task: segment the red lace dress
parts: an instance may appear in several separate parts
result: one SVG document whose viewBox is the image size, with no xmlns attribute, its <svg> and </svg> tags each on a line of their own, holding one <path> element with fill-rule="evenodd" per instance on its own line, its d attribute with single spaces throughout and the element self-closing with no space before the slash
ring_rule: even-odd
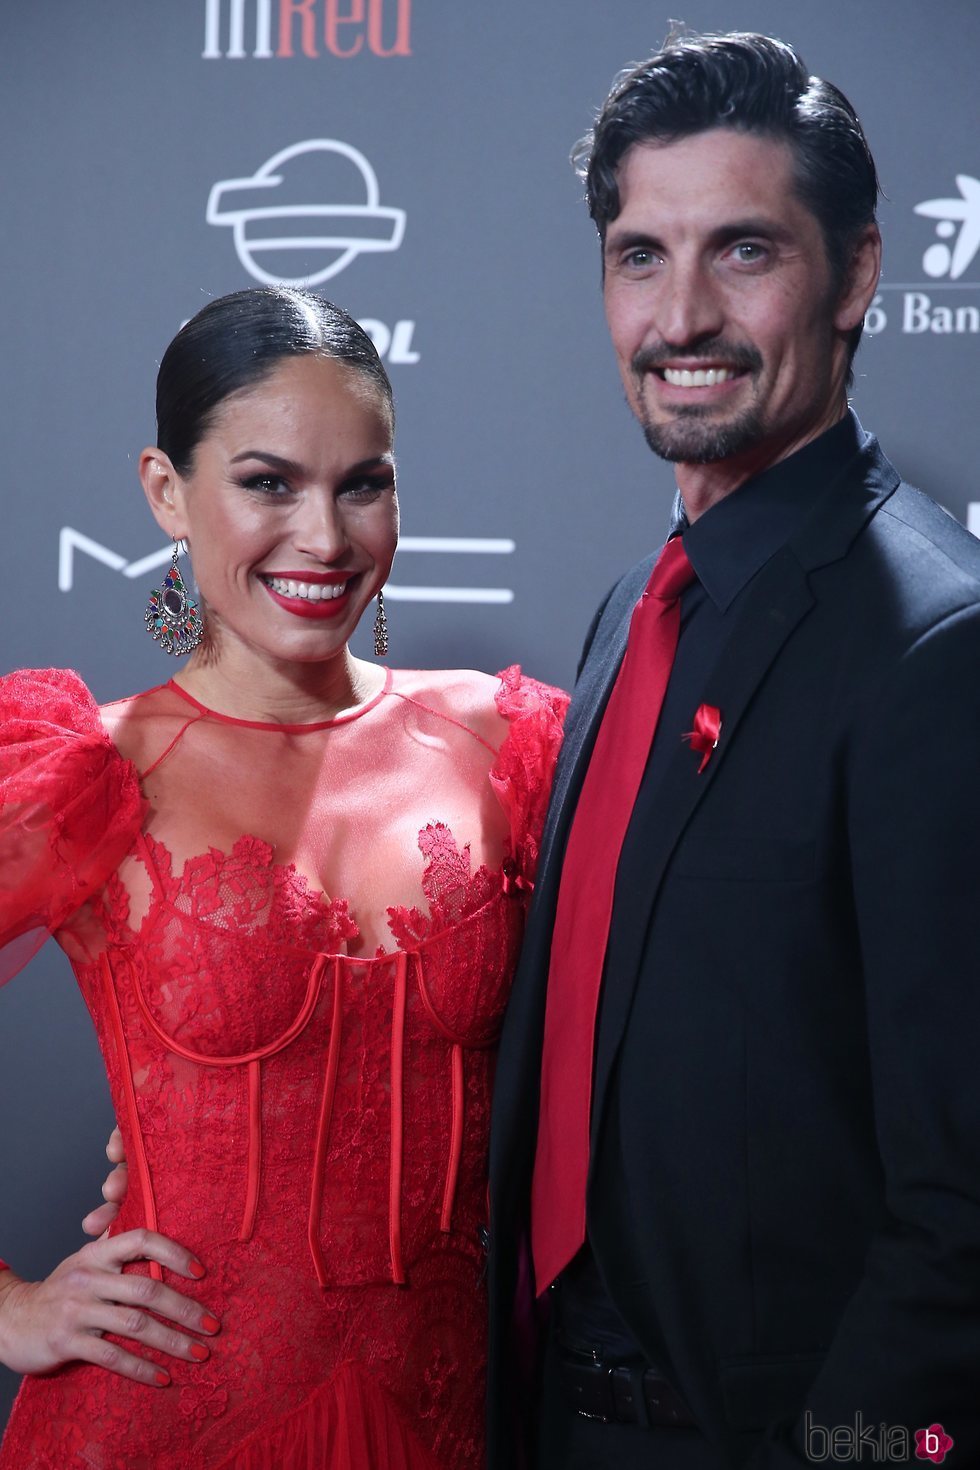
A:
<svg viewBox="0 0 980 1470">
<path fill-rule="evenodd" d="M 512 668 L 495 681 L 481 674 L 393 672 L 378 697 L 326 724 L 293 726 L 238 722 L 207 711 L 171 683 L 100 711 L 77 676 L 55 670 L 0 679 L 0 934 L 9 973 L 53 930 L 69 957 L 98 1033 L 130 1164 L 130 1191 L 116 1230 L 147 1224 L 189 1246 L 208 1268 L 203 1282 L 174 1281 L 218 1314 L 223 1324 L 205 1364 L 160 1358 L 173 1383 L 155 1390 L 85 1364 L 23 1382 L 0 1453 L 0 1470 L 141 1470 L 456 1470 L 482 1463 L 484 1316 L 481 1241 L 492 1051 L 517 953 L 565 700 Z"/>
</svg>

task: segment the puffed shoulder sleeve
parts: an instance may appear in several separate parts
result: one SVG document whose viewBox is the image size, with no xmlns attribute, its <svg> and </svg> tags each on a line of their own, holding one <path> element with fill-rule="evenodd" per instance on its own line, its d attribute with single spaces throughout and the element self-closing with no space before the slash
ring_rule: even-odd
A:
<svg viewBox="0 0 980 1470">
<path fill-rule="evenodd" d="M 99 890 L 124 857 L 141 826 L 144 805 L 135 768 L 120 755 L 103 729 L 97 705 L 79 676 L 66 670 L 20 671 L 0 678 L 0 982 L 11 977 L 67 918 Z"/>
<path fill-rule="evenodd" d="M 512 854 L 519 882 L 530 888 L 533 882 L 555 766 L 562 738 L 562 725 L 570 698 L 565 692 L 523 675 L 517 665 L 500 672 L 496 703 L 498 711 L 509 723 L 509 729 L 490 775 L 491 784 L 510 820 Z"/>
</svg>

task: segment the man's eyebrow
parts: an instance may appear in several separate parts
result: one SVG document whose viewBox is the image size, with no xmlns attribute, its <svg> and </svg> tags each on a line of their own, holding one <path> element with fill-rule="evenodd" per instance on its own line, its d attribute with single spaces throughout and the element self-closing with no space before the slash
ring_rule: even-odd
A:
<svg viewBox="0 0 980 1470">
<path fill-rule="evenodd" d="M 781 241 L 793 238 L 793 231 L 778 219 L 770 216 L 753 216 L 730 221 L 718 226 L 712 233 L 712 238 L 721 244 L 743 237 L 763 237 Z"/>
<path fill-rule="evenodd" d="M 613 249 L 617 251 L 638 248 L 659 249 L 658 239 L 648 231 L 632 230 L 621 232 L 617 232 L 614 224 L 607 232 L 604 248 L 604 252 Z"/>
</svg>

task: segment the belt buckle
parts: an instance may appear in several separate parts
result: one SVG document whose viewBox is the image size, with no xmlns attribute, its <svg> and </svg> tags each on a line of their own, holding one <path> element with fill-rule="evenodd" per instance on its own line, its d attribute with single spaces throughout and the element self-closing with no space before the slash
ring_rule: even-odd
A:
<svg viewBox="0 0 980 1470">
<path fill-rule="evenodd" d="M 571 1390 L 576 1413 L 581 1417 L 600 1422 L 612 1422 L 616 1417 L 616 1407 L 611 1368 L 602 1361 L 596 1351 L 590 1356 L 575 1354 L 576 1360 L 568 1363 L 572 1373 L 567 1383 Z"/>
</svg>

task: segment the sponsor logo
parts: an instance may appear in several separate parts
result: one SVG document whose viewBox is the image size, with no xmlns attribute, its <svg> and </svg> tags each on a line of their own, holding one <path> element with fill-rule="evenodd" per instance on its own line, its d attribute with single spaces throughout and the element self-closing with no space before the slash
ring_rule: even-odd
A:
<svg viewBox="0 0 980 1470">
<path fill-rule="evenodd" d="M 980 254 L 980 180 L 967 174 L 955 175 L 959 196 L 928 199 L 913 206 L 915 215 L 936 221 L 934 232 L 937 237 L 925 248 L 921 263 L 926 280 L 894 283 L 882 281 L 865 318 L 868 333 L 875 336 L 895 324 L 906 335 L 930 334 L 959 336 L 980 334 L 980 300 L 964 299 L 963 292 L 973 296 L 980 292 L 980 280 L 963 279 Z"/>
<path fill-rule="evenodd" d="M 76 555 L 81 554 L 130 579 L 138 579 L 149 575 L 172 560 L 173 544 L 131 561 L 118 552 L 71 527 L 62 527 L 59 536 L 58 588 L 67 594 L 74 588 Z M 440 584 L 423 586 L 389 582 L 385 588 L 385 598 L 393 601 L 468 604 L 505 605 L 515 600 L 513 590 L 506 587 L 477 587 Z M 466 556 L 479 555 L 511 555 L 517 546 L 510 538 L 422 537 L 403 536 L 399 542 L 398 557 L 413 553 L 431 553 Z"/>
<path fill-rule="evenodd" d="M 209 60 L 254 58 L 259 59 L 332 56 L 343 60 L 365 53 L 384 58 L 411 56 L 411 0 L 205 0 L 205 37 L 202 58 Z"/>
<path fill-rule="evenodd" d="M 980 249 L 980 180 L 964 174 L 956 175 L 956 183 L 960 191 L 960 198 L 939 198 L 922 202 L 915 207 L 915 213 L 938 221 L 934 231 L 941 240 L 929 246 L 923 257 L 923 268 L 928 276 L 935 278 L 947 276 L 954 281 L 960 278 L 972 262 Z"/>
<path fill-rule="evenodd" d="M 913 1438 L 906 1427 L 882 1424 L 866 1424 L 860 1412 L 855 1415 L 853 1424 L 826 1427 L 815 1422 L 808 1410 L 805 1415 L 804 1436 L 806 1457 L 812 1463 L 861 1463 L 906 1464 L 911 1456 Z M 954 1445 L 954 1441 L 944 1430 L 941 1424 L 935 1423 L 914 1433 L 915 1459 L 940 1465 Z"/>
<path fill-rule="evenodd" d="M 206 209 L 207 224 L 231 228 L 236 253 L 243 268 L 261 284 L 315 287 L 340 273 L 362 253 L 394 252 L 403 242 L 407 215 L 403 208 L 381 205 L 378 178 L 366 156 L 349 144 L 335 139 L 310 139 L 292 145 L 271 156 L 251 177 L 220 180 L 211 188 Z M 414 320 L 400 320 L 391 325 L 373 318 L 360 321 L 381 357 L 394 366 L 418 363 L 421 354 L 413 347 Z"/>
<path fill-rule="evenodd" d="M 405 233 L 406 215 L 403 209 L 381 205 L 378 178 L 366 157 L 350 145 L 335 139 L 311 139 L 291 145 L 270 157 L 251 177 L 223 180 L 211 188 L 206 211 L 207 224 L 231 227 L 236 253 L 244 269 L 261 283 L 313 287 L 337 275 L 362 253 L 397 251 Z M 289 255 L 310 267 L 297 272 L 294 264 L 276 272 L 258 261 L 261 256 L 284 266 Z"/>
</svg>

